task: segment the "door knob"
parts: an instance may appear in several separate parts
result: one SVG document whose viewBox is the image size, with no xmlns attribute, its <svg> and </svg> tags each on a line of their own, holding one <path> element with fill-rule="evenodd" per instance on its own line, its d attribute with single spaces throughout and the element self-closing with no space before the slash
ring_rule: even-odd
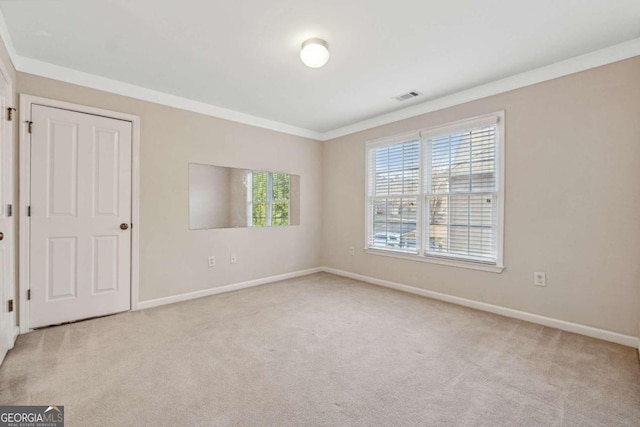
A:
<svg viewBox="0 0 640 427">
<path fill-rule="evenodd" d="M 121 229 L 123 230 L 127 230 L 129 227 L 130 226 L 126 223 L 122 223 L 120 226 Z"/>
<path fill-rule="evenodd" d="M 4 236 L 4 235 L 1 231 L 0 233 L 0 241 L 3 240 Z"/>
</svg>

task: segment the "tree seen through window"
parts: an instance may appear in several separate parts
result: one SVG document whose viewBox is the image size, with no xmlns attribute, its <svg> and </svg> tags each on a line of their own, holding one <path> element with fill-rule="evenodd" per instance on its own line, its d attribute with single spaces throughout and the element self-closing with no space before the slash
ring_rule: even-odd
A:
<svg viewBox="0 0 640 427">
<path fill-rule="evenodd" d="M 249 204 L 250 204 L 251 220 L 250 226 L 283 226 L 289 224 L 290 179 L 289 173 L 273 172 L 254 172 L 251 173 L 251 188 Z"/>
</svg>

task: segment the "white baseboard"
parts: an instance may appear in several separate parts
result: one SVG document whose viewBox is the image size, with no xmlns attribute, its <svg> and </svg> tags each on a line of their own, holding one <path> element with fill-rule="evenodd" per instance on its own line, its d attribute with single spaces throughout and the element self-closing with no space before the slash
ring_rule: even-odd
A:
<svg viewBox="0 0 640 427">
<path fill-rule="evenodd" d="M 314 268 L 287 273 L 228 285 L 181 294 L 139 302 L 138 301 L 137 310 L 141 310 L 168 304 L 224 293 L 252 287 L 288 279 L 299 277 L 324 271 L 322 267 Z"/>
<path fill-rule="evenodd" d="M 144 301 L 138 303 L 138 310 L 224 293 L 317 273 L 325 272 L 405 292 L 422 296 L 508 317 L 530 322 L 623 345 L 637 348 L 640 354 L 640 338 L 579 324 L 548 317 L 464 298 L 418 288 L 411 286 L 336 269 L 327 267 L 318 267 L 309 269 L 242 282 L 203 290 Z"/>
<path fill-rule="evenodd" d="M 639 338 L 614 332 L 543 316 L 508 308 L 445 294 L 414 287 L 345 271 L 323 266 L 322 271 L 341 276 L 426 297 L 504 316 L 559 329 L 570 332 L 604 340 L 631 347 L 636 347 L 640 350 L 640 343 Z"/>
</svg>

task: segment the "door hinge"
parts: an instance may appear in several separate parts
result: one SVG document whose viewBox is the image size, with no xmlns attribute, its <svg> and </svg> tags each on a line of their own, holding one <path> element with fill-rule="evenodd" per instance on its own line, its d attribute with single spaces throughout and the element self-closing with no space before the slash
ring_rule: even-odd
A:
<svg viewBox="0 0 640 427">
<path fill-rule="evenodd" d="M 14 308 L 14 304 L 13 300 L 8 300 L 8 312 L 13 312 Z"/>
<path fill-rule="evenodd" d="M 31 291 L 29 288 L 27 291 L 27 300 L 31 300 Z"/>
<path fill-rule="evenodd" d="M 8 217 L 12 217 L 13 215 L 13 209 L 12 204 L 8 204 L 7 207 L 7 215 Z"/>
<path fill-rule="evenodd" d="M 15 113 L 16 109 L 11 107 L 8 107 L 7 110 L 7 119 L 8 121 L 12 121 L 13 119 L 14 111 Z"/>
<path fill-rule="evenodd" d="M 31 215 L 31 206 L 28 206 L 27 209 L 27 216 L 30 217 Z"/>
<path fill-rule="evenodd" d="M 27 121 L 25 122 L 27 125 L 27 130 L 29 134 L 31 134 L 33 129 L 33 122 L 31 121 Z"/>
</svg>

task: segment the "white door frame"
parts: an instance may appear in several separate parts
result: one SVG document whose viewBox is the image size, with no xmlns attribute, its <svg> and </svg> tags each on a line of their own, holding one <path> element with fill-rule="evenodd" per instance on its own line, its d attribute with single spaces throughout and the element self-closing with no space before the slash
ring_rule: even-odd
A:
<svg viewBox="0 0 640 427">
<path fill-rule="evenodd" d="M 139 237 L 140 223 L 139 219 L 140 199 L 140 174 L 139 167 L 140 159 L 139 155 L 140 143 L 140 120 L 139 116 L 81 105 L 24 94 L 20 94 L 20 111 L 21 115 L 20 138 L 20 192 L 19 209 L 19 251 L 20 293 L 19 297 L 20 313 L 20 333 L 26 333 L 30 331 L 30 315 L 27 293 L 30 288 L 29 268 L 30 256 L 30 218 L 27 214 L 27 208 L 30 203 L 30 135 L 28 131 L 28 124 L 31 120 L 31 108 L 33 104 L 128 121 L 132 124 L 132 196 L 131 259 L 131 310 L 137 310 L 139 301 Z"/>
<path fill-rule="evenodd" d="M 8 203 L 12 205 L 11 230 L 4 230 L 5 234 L 11 236 L 10 243 L 7 247 L 10 261 L 8 267 L 10 268 L 9 283 L 12 288 L 11 292 L 13 296 L 14 302 L 13 320 L 12 343 L 15 342 L 19 331 L 17 324 L 15 301 L 17 296 L 15 294 L 16 279 L 15 260 L 16 258 L 15 243 L 18 236 L 14 235 L 16 216 L 16 207 L 14 187 L 16 177 L 14 167 L 15 154 L 14 127 L 14 122 L 19 119 L 14 109 L 13 120 L 5 122 L 3 128 L 4 134 L 1 139 L 1 143 L 5 145 L 5 158 L 1 159 L 4 163 L 2 170 L 4 174 L 1 180 L 0 185 L 4 185 L 6 193 L 11 197 L 3 202 Z M 10 108 L 15 107 L 14 93 L 13 90 L 14 85 L 5 63 L 0 57 L 0 72 L 4 78 L 8 85 L 8 93 L 5 107 Z M 1 110 L 0 115 L 8 114 L 6 110 Z M 10 186 L 4 181 L 8 178 Z M 0 307 L 4 311 L 7 307 Z M 14 346 L 11 343 L 10 348 Z"/>
</svg>

